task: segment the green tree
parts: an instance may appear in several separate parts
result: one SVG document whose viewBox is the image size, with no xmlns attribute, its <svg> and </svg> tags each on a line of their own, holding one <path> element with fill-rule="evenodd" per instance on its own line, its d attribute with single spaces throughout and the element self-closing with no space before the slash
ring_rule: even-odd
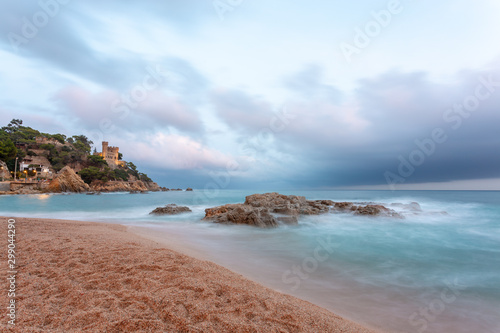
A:
<svg viewBox="0 0 500 333">
<path fill-rule="evenodd" d="M 4 161 L 8 161 L 16 157 L 17 153 L 17 149 L 14 144 L 10 139 L 8 139 L 4 141 L 0 141 L 0 160 Z"/>
<path fill-rule="evenodd" d="M 128 174 L 125 170 L 121 169 L 115 169 L 113 172 L 113 178 L 116 180 L 120 180 L 127 181 L 128 179 Z"/>
<path fill-rule="evenodd" d="M 51 135 L 50 137 L 58 141 L 63 144 L 66 142 L 66 136 L 62 134 L 53 134 L 55 135 Z"/>
<path fill-rule="evenodd" d="M 78 173 L 82 179 L 85 183 L 89 184 L 94 180 L 99 180 L 103 177 L 103 173 L 99 168 L 92 166 L 89 167 L 81 170 Z"/>
<path fill-rule="evenodd" d="M 100 168 L 103 167 L 108 166 L 108 164 L 101 155 L 89 155 L 88 158 L 88 163 L 91 167 L 92 166 Z"/>
</svg>

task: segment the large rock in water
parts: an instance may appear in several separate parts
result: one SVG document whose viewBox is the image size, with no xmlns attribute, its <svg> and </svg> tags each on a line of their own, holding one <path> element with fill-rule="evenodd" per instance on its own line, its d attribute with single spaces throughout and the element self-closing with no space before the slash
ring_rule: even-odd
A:
<svg viewBox="0 0 500 333">
<path fill-rule="evenodd" d="M 217 223 L 247 224 L 248 225 L 255 226 L 263 228 L 274 227 L 278 226 L 277 220 L 269 212 L 267 208 L 258 208 L 243 204 L 227 204 L 227 205 L 205 209 L 206 216 L 203 218 L 207 220 L 212 220 Z"/>
<path fill-rule="evenodd" d="M 393 210 L 377 204 L 355 204 L 351 202 L 334 202 L 330 200 L 307 200 L 302 196 L 289 195 L 289 196 L 276 193 L 266 193 L 247 196 L 244 204 L 232 204 L 211 208 L 205 210 L 205 220 L 212 220 L 218 223 L 225 223 L 246 224 L 261 227 L 274 227 L 278 226 L 280 222 L 287 224 L 297 224 L 299 215 L 316 215 L 330 212 L 335 213 L 352 213 L 356 215 L 399 217 L 403 217 Z"/>
<path fill-rule="evenodd" d="M 68 166 L 65 166 L 50 183 L 47 188 L 47 191 L 56 193 L 61 192 L 87 192 L 90 188 L 72 168 Z"/>
<path fill-rule="evenodd" d="M 175 204 L 169 204 L 163 207 L 159 207 L 150 212 L 150 215 L 174 215 L 187 212 L 191 212 L 191 208 L 183 206 L 178 206 Z"/>
</svg>

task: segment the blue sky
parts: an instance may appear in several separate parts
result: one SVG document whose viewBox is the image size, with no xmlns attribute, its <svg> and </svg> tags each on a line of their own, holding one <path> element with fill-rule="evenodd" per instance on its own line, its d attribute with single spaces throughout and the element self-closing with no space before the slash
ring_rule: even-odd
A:
<svg viewBox="0 0 500 333">
<path fill-rule="evenodd" d="M 24 124 L 46 132 L 87 135 L 99 147 L 103 139 L 118 147 L 125 157 L 164 186 L 285 189 L 293 188 L 373 188 L 500 189 L 500 43 L 496 35 L 500 28 L 500 4 L 493 0 L 467 1 L 355 1 L 323 1 L 305 2 L 245 0 L 129 1 L 95 1 L 43 0 L 18 2 L 2 1 L 0 15 L 0 109 L 3 126 L 13 118 L 23 118 Z"/>
</svg>

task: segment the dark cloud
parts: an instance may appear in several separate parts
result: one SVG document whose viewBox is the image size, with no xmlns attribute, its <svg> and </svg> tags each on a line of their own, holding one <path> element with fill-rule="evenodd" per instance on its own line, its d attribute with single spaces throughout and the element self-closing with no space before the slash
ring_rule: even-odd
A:
<svg viewBox="0 0 500 333">
<path fill-rule="evenodd" d="M 294 117 L 282 132 L 274 133 L 273 149 L 295 156 L 295 164 L 290 164 L 290 170 L 296 170 L 293 183 L 306 187 L 322 187 L 385 184 L 388 171 L 406 183 L 440 182 L 444 181 L 491 178 L 500 176 L 500 137 L 498 130 L 500 122 L 500 70 L 494 68 L 486 71 L 470 71 L 458 73 L 452 84 L 435 83 L 424 73 L 413 73 L 389 72 L 374 78 L 360 81 L 354 94 L 343 103 L 323 99 L 320 91 L 325 88 L 321 83 L 308 86 L 308 95 L 317 98 L 293 100 L 287 104 L 287 108 Z M 262 121 L 269 113 L 270 105 L 260 98 L 254 98 L 241 92 L 218 95 L 219 116 L 234 128 L 249 132 L 267 125 Z M 473 103 L 478 90 L 490 96 L 479 102 L 476 109 L 465 116 L 450 111 L 455 104 Z M 433 136 L 434 130 L 440 133 L 438 143 Z M 486 88 L 481 82 L 492 81 Z M 269 156 L 258 155 L 262 159 Z"/>
<path fill-rule="evenodd" d="M 491 77 L 496 84 L 500 83 L 500 70 L 482 71 L 462 73 L 458 75 L 454 85 L 433 84 L 423 73 L 409 74 L 392 72 L 371 80 L 361 81 L 354 97 L 359 105 L 358 114 L 370 124 L 358 134 L 366 139 L 352 145 L 338 134 L 339 140 L 327 140 L 319 142 L 317 137 L 310 135 L 311 129 L 304 131 L 294 127 L 288 139 L 294 142 L 302 144 L 303 156 L 309 156 L 313 165 L 318 168 L 318 177 L 308 177 L 306 183 L 328 186 L 381 184 L 386 181 L 384 174 L 388 171 L 403 178 L 406 183 L 492 178 L 500 176 L 500 136 L 497 129 L 500 124 L 500 86 L 485 100 L 480 102 L 475 110 L 466 118 L 455 113 L 450 116 L 449 110 L 456 104 L 462 104 L 474 99 L 474 95 L 483 81 Z M 437 129 L 441 129 L 447 139 L 442 142 L 433 142 L 432 132 Z M 332 124 L 314 122 L 319 127 L 311 131 L 319 134 Z M 320 154 L 306 151 L 308 144 L 311 151 L 315 145 Z M 400 167 L 405 172 L 399 173 L 400 165 L 410 163 L 410 167 Z M 352 133 L 352 140 L 356 142 L 357 133 Z M 482 93 L 488 92 L 483 88 Z"/>
</svg>

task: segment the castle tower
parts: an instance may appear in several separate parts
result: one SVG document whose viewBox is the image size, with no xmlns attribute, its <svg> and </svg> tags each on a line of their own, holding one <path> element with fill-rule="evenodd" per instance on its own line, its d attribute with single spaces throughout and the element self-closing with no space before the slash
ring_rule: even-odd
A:
<svg viewBox="0 0 500 333">
<path fill-rule="evenodd" d="M 107 160 L 106 159 L 106 156 L 108 148 L 108 142 L 104 141 L 102 143 L 102 155 L 103 159 Z"/>
</svg>

